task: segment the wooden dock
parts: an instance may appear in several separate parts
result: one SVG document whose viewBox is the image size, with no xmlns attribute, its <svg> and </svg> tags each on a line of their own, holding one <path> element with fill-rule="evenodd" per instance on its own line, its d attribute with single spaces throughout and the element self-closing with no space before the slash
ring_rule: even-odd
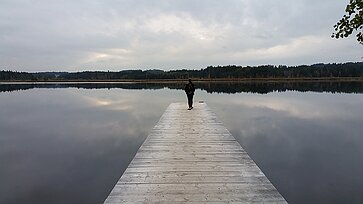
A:
<svg viewBox="0 0 363 204">
<path fill-rule="evenodd" d="M 209 202 L 218 203 L 286 203 L 285 200 L 230 133 L 218 119 L 205 103 L 195 104 L 195 108 L 188 112 L 186 103 L 172 103 L 167 109 L 140 148 L 134 158 L 105 201 L 106 204 L 127 203 L 205 203 Z"/>
</svg>

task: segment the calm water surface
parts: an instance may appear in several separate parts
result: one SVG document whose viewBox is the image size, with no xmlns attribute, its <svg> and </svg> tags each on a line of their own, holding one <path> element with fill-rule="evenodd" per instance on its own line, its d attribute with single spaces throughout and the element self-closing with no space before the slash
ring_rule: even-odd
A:
<svg viewBox="0 0 363 204">
<path fill-rule="evenodd" d="M 102 203 L 107 196 L 150 131 L 170 103 L 175 102 L 186 101 L 185 93 L 176 86 L 161 87 L 150 85 L 141 86 L 123 85 L 96 85 L 90 86 L 97 89 L 83 89 L 87 87 L 57 85 L 34 87 L 22 86 L 21 90 L 13 86 L 10 90 L 8 85 L 0 85 L 0 90 L 7 90 L 12 92 L 0 92 L 0 203 Z M 284 197 L 291 203 L 363 203 L 363 96 L 360 83 L 347 93 L 319 92 L 329 90 L 329 85 L 325 85 L 323 90 L 314 85 L 299 91 L 285 87 L 284 92 L 276 92 L 274 88 L 253 89 L 254 85 L 247 89 L 220 90 L 221 85 L 214 89 L 209 86 L 197 90 L 195 100 L 205 100 Z M 333 92 L 347 92 L 350 86 L 332 84 Z"/>
</svg>

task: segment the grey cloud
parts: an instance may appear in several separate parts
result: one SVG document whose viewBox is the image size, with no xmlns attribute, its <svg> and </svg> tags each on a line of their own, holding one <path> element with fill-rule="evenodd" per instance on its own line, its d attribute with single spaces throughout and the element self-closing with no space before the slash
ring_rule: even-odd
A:
<svg viewBox="0 0 363 204">
<path fill-rule="evenodd" d="M 336 41 L 331 39 L 332 26 L 343 14 L 345 3 L 326 0 L 298 0 L 294 1 L 282 0 L 271 1 L 267 0 L 256 1 L 250 0 L 173 0 L 134 0 L 108 1 L 94 0 L 62 1 L 28 0 L 18 1 L 0 0 L 0 69 L 12 69 L 28 71 L 100 69 L 159 68 L 165 69 L 176 68 L 200 68 L 212 64 L 299 64 L 303 63 L 356 61 L 360 60 L 362 49 L 353 39 Z M 349 55 L 341 53 L 338 49 L 349 49 Z M 322 47 L 331 52 L 317 52 Z M 319 47 L 314 48 L 314 42 Z M 295 55 L 288 54 L 295 51 Z"/>
</svg>

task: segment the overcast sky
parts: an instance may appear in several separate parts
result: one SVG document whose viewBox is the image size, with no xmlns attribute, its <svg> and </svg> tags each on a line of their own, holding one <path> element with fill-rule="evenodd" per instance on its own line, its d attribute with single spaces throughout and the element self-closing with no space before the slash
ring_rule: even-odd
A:
<svg viewBox="0 0 363 204">
<path fill-rule="evenodd" d="M 159 68 L 164 70 L 185 68 L 190 69 L 199 69 L 211 65 L 222 65 L 233 64 L 244 65 L 278 64 L 289 65 L 357 61 L 362 61 L 363 46 L 358 44 L 354 35 L 347 39 L 334 40 L 330 37 L 335 23 L 341 18 L 348 0 L 183 0 L 20 0 L 0 0 L 0 69 L 24 71 L 67 71 L 100 70 L 147 69 Z"/>
</svg>

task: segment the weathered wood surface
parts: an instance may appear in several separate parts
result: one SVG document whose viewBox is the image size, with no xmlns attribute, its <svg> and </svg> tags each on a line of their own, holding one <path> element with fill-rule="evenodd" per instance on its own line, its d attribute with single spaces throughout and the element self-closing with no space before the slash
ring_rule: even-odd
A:
<svg viewBox="0 0 363 204">
<path fill-rule="evenodd" d="M 183 202 L 194 203 L 205 203 L 209 202 L 220 203 L 287 203 L 284 199 L 235 139 L 218 119 L 206 104 L 196 104 L 195 108 L 188 112 L 186 104 L 172 103 L 167 109 L 158 123 L 151 132 L 106 200 L 105 204 L 128 203 L 179 203 Z"/>
</svg>

